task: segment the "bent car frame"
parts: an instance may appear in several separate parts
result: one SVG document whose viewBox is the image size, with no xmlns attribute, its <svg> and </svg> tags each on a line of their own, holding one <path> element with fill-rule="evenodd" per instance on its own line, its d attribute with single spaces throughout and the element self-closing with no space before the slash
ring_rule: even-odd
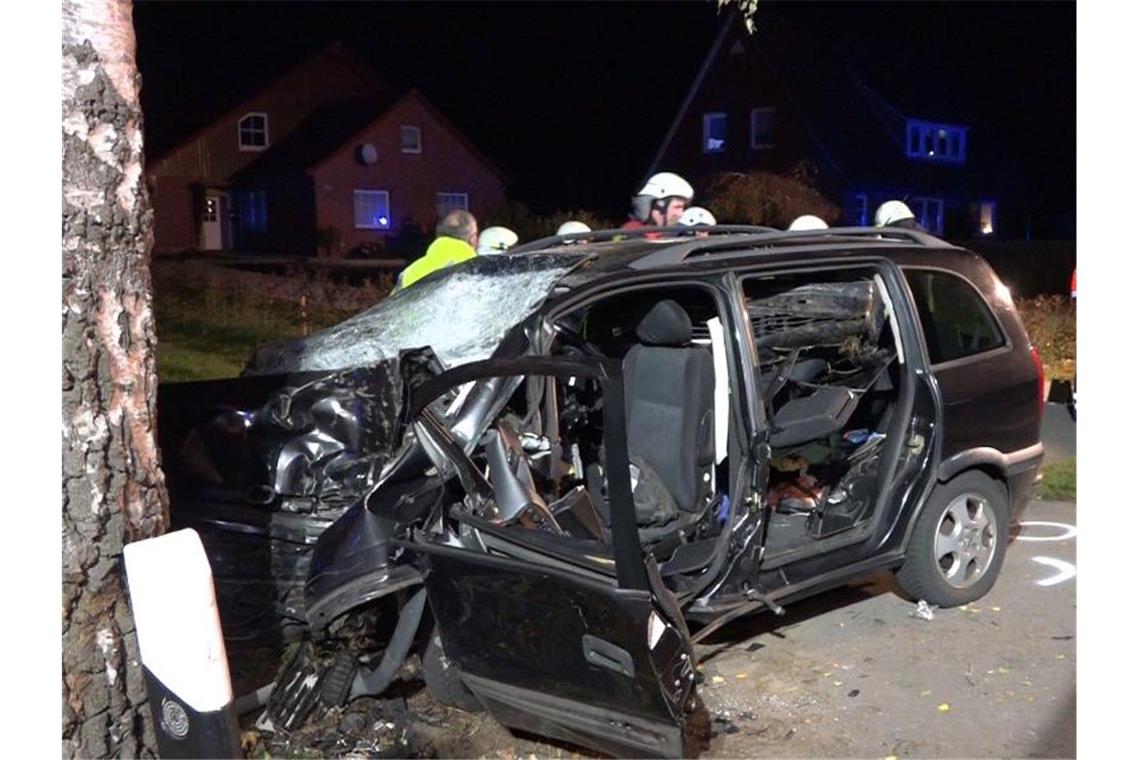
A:
<svg viewBox="0 0 1140 760">
<path fill-rule="evenodd" d="M 173 521 L 199 529 L 210 553 L 226 635 L 246 638 L 272 629 L 297 641 L 269 699 L 267 717 L 278 730 L 291 730 L 315 708 L 385 691 L 408 654 L 419 654 L 424 681 L 437 700 L 466 709 L 486 709 L 503 724 L 617 755 L 693 756 L 701 750 L 703 712 L 692 645 L 733 618 L 782 606 L 876 570 L 894 569 L 905 592 L 939 606 L 963 604 L 987 593 L 1001 569 L 1010 527 L 1029 502 L 1041 458 L 1042 373 L 1006 288 L 980 257 L 920 232 L 858 228 L 789 232 L 750 227 L 718 227 L 652 241 L 632 232 L 606 231 L 549 238 L 437 273 L 352 319 L 313 337 L 259 350 L 242 379 L 166 386 L 160 390 L 160 434 L 171 484 Z"/>
</svg>

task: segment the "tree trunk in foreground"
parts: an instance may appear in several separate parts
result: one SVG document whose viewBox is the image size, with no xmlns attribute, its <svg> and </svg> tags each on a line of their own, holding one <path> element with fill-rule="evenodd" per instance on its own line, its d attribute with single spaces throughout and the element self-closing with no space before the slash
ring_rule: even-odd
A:
<svg viewBox="0 0 1140 760">
<path fill-rule="evenodd" d="M 153 756 L 154 740 L 121 563 L 123 543 L 163 533 L 167 523 L 167 501 L 155 434 L 155 341 L 148 263 L 152 237 L 152 217 L 143 176 L 142 123 L 131 6 L 127 0 L 63 0 L 63 170 L 62 391 L 63 462 L 62 729 L 64 757 Z"/>
</svg>

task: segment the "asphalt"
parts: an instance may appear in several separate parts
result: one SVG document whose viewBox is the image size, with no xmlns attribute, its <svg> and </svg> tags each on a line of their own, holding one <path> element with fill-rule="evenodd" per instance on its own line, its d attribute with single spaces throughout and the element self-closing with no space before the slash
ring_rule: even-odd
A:
<svg viewBox="0 0 1140 760">
<path fill-rule="evenodd" d="M 1045 461 L 1050 462 L 1077 457 L 1076 438 L 1076 424 L 1065 405 L 1054 403 L 1046 403 L 1042 426 L 1042 438 L 1045 448 Z"/>
<path fill-rule="evenodd" d="M 913 616 L 917 605 L 901 597 L 888 573 L 798 604 L 781 621 L 771 617 L 741 622 L 717 644 L 701 647 L 705 703 L 714 717 L 715 735 L 707 755 L 730 757 L 1075 757 L 1076 657 L 1075 503 L 1036 502 L 1028 510 L 1019 536 L 1009 547 L 1003 572 L 989 595 L 968 607 L 936 610 L 929 621 Z"/>
</svg>

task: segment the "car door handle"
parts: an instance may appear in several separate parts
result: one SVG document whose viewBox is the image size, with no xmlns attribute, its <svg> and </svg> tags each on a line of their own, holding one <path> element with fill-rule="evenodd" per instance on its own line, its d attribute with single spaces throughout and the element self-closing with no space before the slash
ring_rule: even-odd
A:
<svg viewBox="0 0 1140 760">
<path fill-rule="evenodd" d="M 635 671 L 633 659 L 629 652 L 614 644 L 589 634 L 584 634 L 582 640 L 583 652 L 587 662 L 616 672 L 631 679 L 635 678 Z"/>
</svg>

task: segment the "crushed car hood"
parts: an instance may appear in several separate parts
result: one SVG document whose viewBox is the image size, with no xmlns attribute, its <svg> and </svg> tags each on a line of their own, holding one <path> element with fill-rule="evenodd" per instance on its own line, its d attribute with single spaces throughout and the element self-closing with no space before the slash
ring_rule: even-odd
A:
<svg viewBox="0 0 1140 760">
<path fill-rule="evenodd" d="M 400 443 L 408 421 L 404 417 L 409 391 L 424 377 L 464 363 L 490 358 L 509 332 L 540 307 L 560 278 L 586 259 L 579 253 L 481 257 L 423 280 L 342 323 L 304 339 L 289 341 L 258 349 L 241 379 L 162 386 L 160 390 L 160 431 L 166 464 L 175 485 L 189 487 L 196 495 L 255 503 L 274 510 L 335 516 L 371 488 Z"/>
</svg>

